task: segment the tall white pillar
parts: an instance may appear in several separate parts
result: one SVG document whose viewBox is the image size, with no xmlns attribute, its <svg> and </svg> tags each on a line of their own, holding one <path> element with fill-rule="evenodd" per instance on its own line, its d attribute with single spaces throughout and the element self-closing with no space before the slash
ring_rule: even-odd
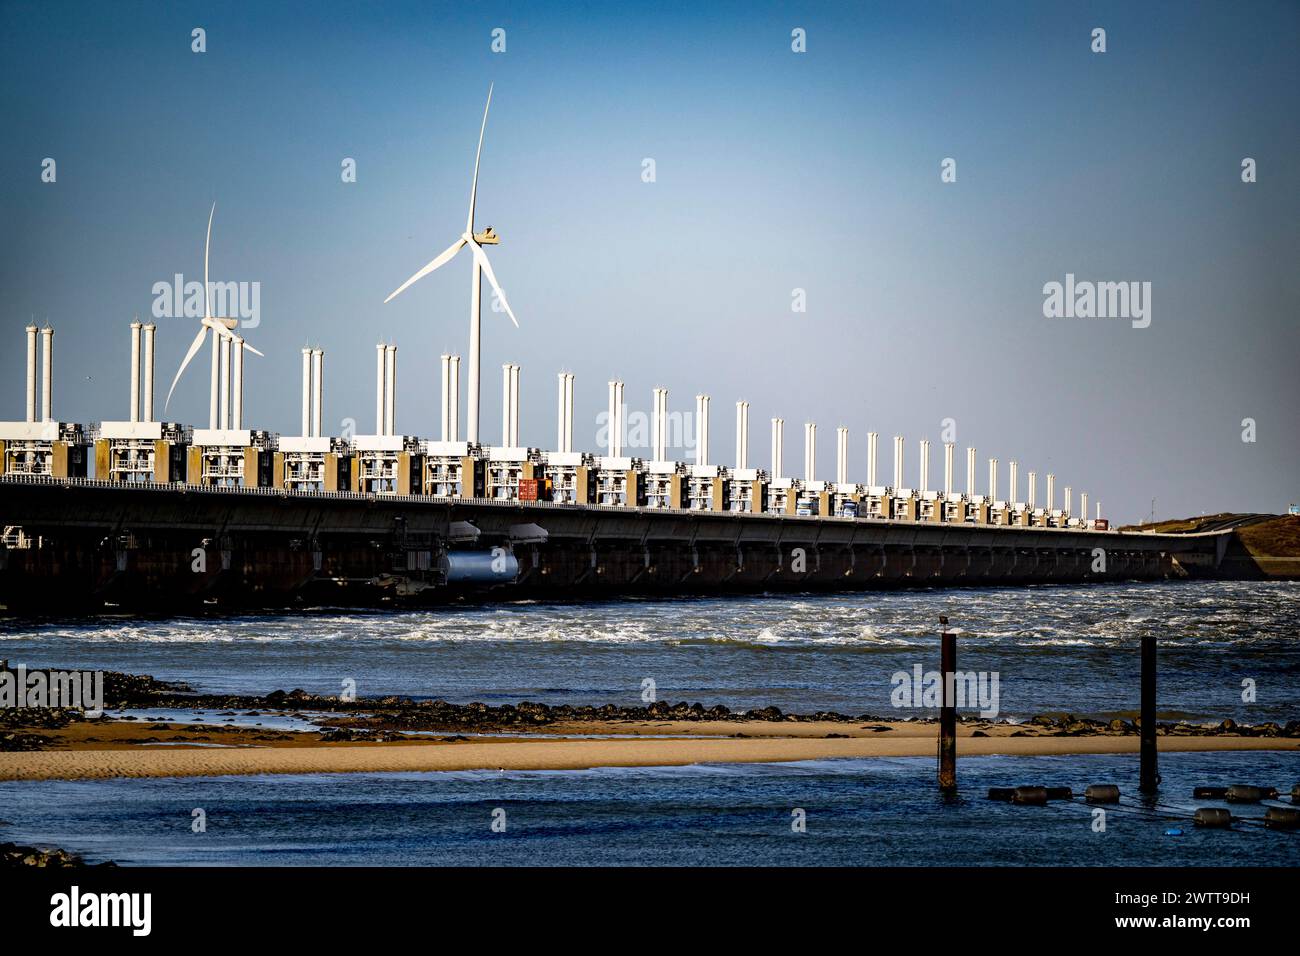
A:
<svg viewBox="0 0 1300 956">
<path fill-rule="evenodd" d="M 783 419 L 774 417 L 771 421 L 772 429 L 771 452 L 772 456 L 771 473 L 772 480 L 782 479 L 783 441 Z"/>
<path fill-rule="evenodd" d="M 459 442 L 459 405 L 460 355 L 451 355 L 450 360 L 450 388 L 449 441 Z"/>
<path fill-rule="evenodd" d="M 920 453 L 920 462 L 919 483 L 918 490 L 923 493 L 928 491 L 928 479 L 930 452 L 930 440 L 924 439 L 919 441 Z"/>
<path fill-rule="evenodd" d="M 129 422 L 139 422 L 140 396 L 139 390 L 140 382 L 141 333 L 141 323 L 134 321 L 130 324 L 131 336 L 131 359 L 130 366 L 131 370 L 130 391 L 130 413 Z"/>
<path fill-rule="evenodd" d="M 954 463 L 954 457 L 955 445 L 952 443 L 944 443 L 945 456 L 944 473 L 944 493 L 947 498 L 953 495 Z"/>
<path fill-rule="evenodd" d="M 376 398 L 376 435 L 385 435 L 386 415 L 386 407 L 385 403 L 387 391 L 386 387 L 387 351 L 385 344 L 381 342 L 377 344 Z"/>
<path fill-rule="evenodd" d="M 709 395 L 701 394 L 697 396 L 696 460 L 696 464 L 703 466 L 709 464 L 709 420 L 711 399 Z"/>
<path fill-rule="evenodd" d="M 1018 462 L 1014 460 L 1009 462 L 1009 484 L 1008 501 L 1011 503 L 1017 503 L 1018 495 Z"/>
<path fill-rule="evenodd" d="M 506 447 L 512 447 L 510 439 L 511 435 L 511 379 L 513 366 L 509 364 L 502 364 L 503 375 L 502 394 L 502 431 L 501 446 Z"/>
<path fill-rule="evenodd" d="M 38 327 L 34 324 L 26 327 L 27 360 L 26 417 L 26 422 L 35 422 L 37 414 L 37 370 L 38 366 L 37 351 L 37 343 Z"/>
<path fill-rule="evenodd" d="M 396 433 L 395 420 L 396 373 L 397 345 L 388 346 L 386 356 L 385 424 L 385 434 L 392 436 Z"/>
<path fill-rule="evenodd" d="M 230 429 L 230 383 L 231 361 L 230 340 L 222 336 L 220 340 L 219 417 L 219 427 L 223 429 Z"/>
<path fill-rule="evenodd" d="M 816 424 L 808 421 L 805 425 L 805 481 L 810 482 L 815 480 L 816 438 Z"/>
<path fill-rule="evenodd" d="M 144 379 L 142 416 L 144 421 L 152 422 L 154 418 L 154 398 L 155 342 L 156 326 L 151 323 L 143 325 L 143 373 Z"/>
<path fill-rule="evenodd" d="M 312 349 L 305 347 L 301 350 L 302 358 L 302 384 L 301 407 L 301 435 L 307 437 L 311 435 L 311 397 L 312 393 L 311 356 Z"/>
<path fill-rule="evenodd" d="M 1047 498 L 1046 503 L 1046 509 L 1049 513 L 1054 509 L 1055 493 L 1055 477 L 1054 473 L 1048 473 L 1046 479 L 1047 484 L 1046 489 Z"/>
<path fill-rule="evenodd" d="M 736 403 L 737 414 L 736 427 L 736 469 L 747 469 L 748 447 L 748 415 L 749 403 L 743 400 Z"/>
<path fill-rule="evenodd" d="M 894 436 L 894 464 L 893 487 L 896 492 L 903 487 L 904 451 L 904 436 Z"/>
<path fill-rule="evenodd" d="M 324 354 L 323 349 L 317 348 L 312 352 L 313 366 L 313 388 L 312 433 L 314 437 L 321 437 L 322 429 L 323 403 L 323 362 Z"/>
<path fill-rule="evenodd" d="M 868 487 L 878 487 L 877 481 L 878 471 L 878 443 L 879 433 L 873 431 L 868 433 L 868 454 L 867 461 Z"/>
<path fill-rule="evenodd" d="M 844 426 L 837 426 L 837 454 L 836 483 L 841 484 L 848 483 L 848 428 Z"/>
<path fill-rule="evenodd" d="M 231 344 L 231 428 L 242 430 L 244 340 L 237 335 Z"/>
<path fill-rule="evenodd" d="M 1036 508 L 1036 480 L 1037 476 L 1036 472 L 1032 470 L 1028 472 L 1028 505 L 1031 511 Z"/>
<path fill-rule="evenodd" d="M 53 360 L 52 354 L 54 331 L 51 327 L 47 326 L 41 330 L 43 352 L 42 357 L 42 421 L 53 421 L 52 404 Z"/>
<path fill-rule="evenodd" d="M 972 498 L 977 495 L 976 481 L 977 459 L 977 449 L 974 447 L 967 447 L 967 495 Z"/>
</svg>

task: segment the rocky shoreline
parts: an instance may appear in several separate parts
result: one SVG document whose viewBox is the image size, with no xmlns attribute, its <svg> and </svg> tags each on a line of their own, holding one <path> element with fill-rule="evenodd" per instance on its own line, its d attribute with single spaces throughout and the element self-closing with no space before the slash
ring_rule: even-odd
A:
<svg viewBox="0 0 1300 956">
<path fill-rule="evenodd" d="M 300 715 L 304 712 L 323 712 L 333 715 L 318 721 L 324 742 L 403 740 L 402 732 L 483 733 L 520 732 L 560 724 L 672 721 L 745 723 L 766 722 L 865 724 L 899 720 L 898 716 L 831 712 L 787 713 L 776 707 L 735 711 L 723 705 L 662 701 L 639 706 L 551 704 L 525 701 L 516 704 L 452 703 L 442 700 L 418 700 L 397 696 L 351 699 L 311 694 L 301 689 L 280 690 L 264 695 L 200 694 L 184 683 L 160 681 L 150 675 L 105 673 L 105 710 L 167 708 L 216 711 L 225 716 Z M 77 710 L 14 708 L 0 711 L 0 751 L 19 752 L 47 749 L 53 740 L 41 730 L 58 730 L 76 722 L 109 718 L 89 718 Z M 1098 720 L 1066 713 L 1037 715 L 1020 725 L 1011 736 L 1118 736 L 1138 734 L 1137 721 L 1120 719 Z M 1158 736 L 1230 736 L 1300 738 L 1300 720 L 1244 726 L 1230 719 L 1209 726 L 1182 721 L 1159 723 Z M 993 722 L 971 715 L 959 715 L 959 721 L 971 727 L 992 726 Z M 934 723 L 934 718 L 911 718 L 919 724 Z"/>
</svg>

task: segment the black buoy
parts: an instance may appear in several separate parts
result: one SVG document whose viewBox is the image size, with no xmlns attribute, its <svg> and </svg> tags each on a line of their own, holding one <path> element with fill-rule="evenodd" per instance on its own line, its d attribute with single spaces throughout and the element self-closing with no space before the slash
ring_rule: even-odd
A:
<svg viewBox="0 0 1300 956">
<path fill-rule="evenodd" d="M 988 789 L 988 799 L 1006 802 L 1010 802 L 1013 798 L 1014 792 L 1014 788 L 1002 788 L 997 787 Z"/>
<path fill-rule="evenodd" d="M 1264 818 L 1266 826 L 1281 829 L 1295 829 L 1300 828 L 1300 810 L 1292 807 L 1268 807 Z"/>
<path fill-rule="evenodd" d="M 1085 790 L 1085 799 L 1092 803 L 1118 803 L 1120 799 L 1120 790 L 1117 785 L 1089 785 Z"/>
<path fill-rule="evenodd" d="M 1198 808 L 1194 815 L 1194 822 L 1197 827 L 1218 828 L 1225 828 L 1230 826 L 1232 822 L 1231 812 L 1223 808 Z"/>
<path fill-rule="evenodd" d="M 1072 800 L 1074 795 L 1071 787 L 1047 787 L 1047 800 Z"/>
<path fill-rule="evenodd" d="M 1012 799 L 1013 803 L 1023 805 L 1045 805 L 1048 800 L 1048 792 L 1045 787 L 1037 786 L 1021 786 L 1015 788 Z"/>
<path fill-rule="evenodd" d="M 1226 788 L 1225 799 L 1230 803 L 1257 803 L 1266 798 L 1266 791 L 1262 788 L 1244 785 L 1233 785 Z"/>
<path fill-rule="evenodd" d="M 1224 799 L 1227 792 L 1227 787 L 1209 786 L 1203 786 L 1194 788 L 1193 795 L 1193 799 Z"/>
</svg>

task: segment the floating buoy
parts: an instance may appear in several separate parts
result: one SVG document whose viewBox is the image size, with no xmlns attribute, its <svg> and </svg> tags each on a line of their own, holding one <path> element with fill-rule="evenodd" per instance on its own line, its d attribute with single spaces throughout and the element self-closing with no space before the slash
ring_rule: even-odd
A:
<svg viewBox="0 0 1300 956">
<path fill-rule="evenodd" d="M 1270 807 L 1266 809 L 1265 824 L 1269 827 L 1283 829 L 1293 829 L 1300 828 L 1300 809 L 1288 807 Z"/>
<path fill-rule="evenodd" d="M 1227 791 L 1227 787 L 1207 786 L 1202 786 L 1194 788 L 1193 795 L 1194 799 L 1223 799 Z"/>
<path fill-rule="evenodd" d="M 1118 803 L 1120 799 L 1120 788 L 1115 785 L 1089 785 L 1085 790 L 1085 798 L 1088 802 L 1097 803 Z"/>
<path fill-rule="evenodd" d="M 1228 802 L 1237 803 L 1257 803 L 1266 798 L 1266 791 L 1262 788 L 1243 785 L 1234 785 L 1226 788 L 1225 798 Z"/>
<path fill-rule="evenodd" d="M 1179 828 L 1170 828 L 1165 831 L 1165 835 L 1170 836 L 1179 836 L 1183 835 L 1184 831 Z"/>
<path fill-rule="evenodd" d="M 1069 800 L 1073 799 L 1073 792 L 1071 787 L 1047 787 L 1047 800 Z"/>
<path fill-rule="evenodd" d="M 1037 786 L 1022 786 L 1015 788 L 1012 799 L 1014 803 L 1022 805 L 1045 805 L 1048 800 L 1048 792 L 1045 787 Z"/>
<path fill-rule="evenodd" d="M 1014 792 L 1014 788 L 990 788 L 988 792 L 988 799 L 1006 802 L 1010 802 L 1013 798 Z"/>
<path fill-rule="evenodd" d="M 1223 808 L 1198 808 L 1194 815 L 1194 822 L 1197 827 L 1220 828 L 1225 828 L 1230 826 L 1232 822 L 1231 812 Z"/>
</svg>

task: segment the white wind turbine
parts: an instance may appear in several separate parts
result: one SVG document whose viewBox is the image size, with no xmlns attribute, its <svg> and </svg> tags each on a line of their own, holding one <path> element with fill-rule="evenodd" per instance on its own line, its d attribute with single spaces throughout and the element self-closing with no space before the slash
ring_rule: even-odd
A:
<svg viewBox="0 0 1300 956">
<path fill-rule="evenodd" d="M 481 306 L 481 276 L 485 274 L 509 317 L 517 328 L 518 323 L 495 276 L 482 244 L 499 244 L 499 238 L 489 225 L 482 233 L 474 234 L 474 222 L 477 180 L 484 134 L 492 92 L 490 84 L 477 150 L 465 231 L 453 244 L 411 277 L 384 300 L 386 304 L 417 281 L 451 260 L 465 246 L 469 246 L 473 256 L 473 273 L 471 291 L 467 439 L 473 443 L 479 442 Z"/>
<path fill-rule="evenodd" d="M 198 334 L 193 341 L 177 372 L 167 396 L 164 407 L 166 411 L 175 388 L 183 372 L 201 348 L 206 334 L 212 330 L 212 355 L 210 393 L 210 428 L 216 429 L 219 424 L 218 414 L 219 404 L 226 402 L 226 397 L 219 394 L 222 358 L 221 338 L 227 339 L 234 345 L 264 357 L 262 353 L 247 343 L 232 331 L 237 325 L 238 319 L 222 318 L 212 318 L 211 313 L 209 287 L 209 260 L 211 229 L 215 208 L 215 201 L 210 212 L 205 245 L 204 268 L 204 289 L 205 311 Z"/>
</svg>

